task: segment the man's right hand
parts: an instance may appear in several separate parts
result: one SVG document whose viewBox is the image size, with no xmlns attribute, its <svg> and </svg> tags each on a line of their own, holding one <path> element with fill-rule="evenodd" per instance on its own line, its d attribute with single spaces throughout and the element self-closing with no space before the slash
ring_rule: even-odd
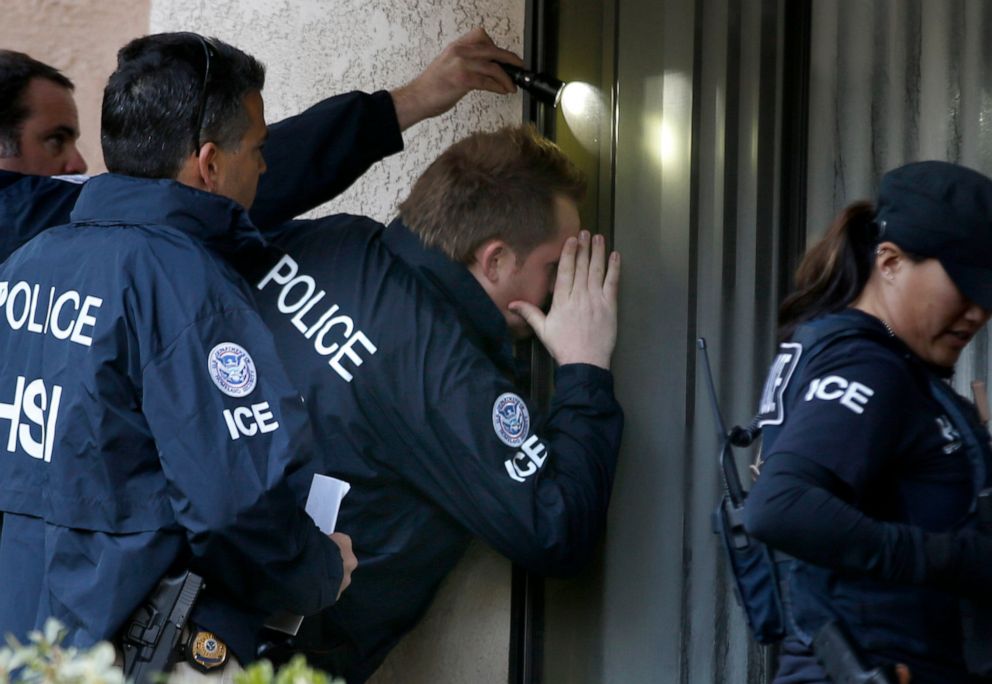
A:
<svg viewBox="0 0 992 684">
<path fill-rule="evenodd" d="M 607 267 L 605 240 L 601 234 L 591 237 L 587 231 L 581 231 L 578 239 L 569 237 L 564 246 L 559 264 L 550 310 L 547 315 L 531 304 L 521 301 L 509 303 L 509 309 L 524 318 L 558 364 L 585 363 L 609 369 L 611 356 L 616 343 L 617 325 L 617 302 L 620 271 L 620 255 L 616 252 L 611 253 Z"/>
<path fill-rule="evenodd" d="M 336 543 L 339 548 L 342 559 L 343 573 L 342 579 L 338 594 L 338 599 L 351 582 L 351 575 L 358 565 L 357 559 L 352 549 L 352 544 L 350 536 L 336 532 L 329 535 L 330 539 Z"/>
<path fill-rule="evenodd" d="M 391 91 L 400 129 L 404 130 L 421 121 L 441 114 L 452 108 L 460 99 L 473 90 L 482 90 L 502 94 L 516 93 L 516 87 L 510 78 L 496 62 L 505 62 L 522 68 L 525 64 L 516 54 L 498 47 L 482 28 L 475 28 L 446 46 L 419 76 L 409 83 Z"/>
</svg>

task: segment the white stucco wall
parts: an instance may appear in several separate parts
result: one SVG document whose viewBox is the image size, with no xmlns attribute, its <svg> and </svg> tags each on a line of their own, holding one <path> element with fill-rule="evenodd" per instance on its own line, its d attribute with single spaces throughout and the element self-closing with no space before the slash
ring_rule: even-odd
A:
<svg viewBox="0 0 992 684">
<path fill-rule="evenodd" d="M 521 52 L 525 0 L 434 0 L 414 3 L 409 0 L 228 0 L 151 0 L 151 31 L 192 30 L 219 37 L 253 54 L 267 65 L 266 116 L 271 123 L 299 111 L 323 97 L 353 89 L 372 90 L 394 88 L 414 78 L 447 43 L 477 25 L 483 26 L 498 45 Z M 490 129 L 521 120 L 521 96 L 503 97 L 486 93 L 473 93 L 445 116 L 418 125 L 406 134 L 407 150 L 378 165 L 326 209 L 364 214 L 385 222 L 393 216 L 395 208 L 422 169 L 445 147 L 473 130 Z"/>
</svg>

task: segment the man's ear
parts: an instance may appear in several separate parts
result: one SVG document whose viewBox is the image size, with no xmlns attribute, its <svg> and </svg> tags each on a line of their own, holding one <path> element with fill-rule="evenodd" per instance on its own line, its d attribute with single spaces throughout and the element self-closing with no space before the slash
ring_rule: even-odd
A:
<svg viewBox="0 0 992 684">
<path fill-rule="evenodd" d="M 486 241 L 476 248 L 475 255 L 475 266 L 478 273 L 492 284 L 497 284 L 502 276 L 502 271 L 508 259 L 513 259 L 513 254 L 509 247 L 504 241 L 495 238 Z"/>
<path fill-rule="evenodd" d="M 197 169 L 204 189 L 210 192 L 216 192 L 220 173 L 218 149 L 216 144 L 212 142 L 207 142 L 200 149 L 197 159 Z"/>
<path fill-rule="evenodd" d="M 207 142 L 200 149 L 198 154 L 190 154 L 185 160 L 176 178 L 179 182 L 197 189 L 215 192 L 218 186 L 219 168 L 218 148 L 213 142 Z"/>
</svg>

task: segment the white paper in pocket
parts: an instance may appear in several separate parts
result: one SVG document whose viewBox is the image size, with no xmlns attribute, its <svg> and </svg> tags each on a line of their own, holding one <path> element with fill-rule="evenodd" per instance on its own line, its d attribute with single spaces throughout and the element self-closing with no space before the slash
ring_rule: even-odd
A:
<svg viewBox="0 0 992 684">
<path fill-rule="evenodd" d="M 311 517 L 324 534 L 330 534 L 334 531 L 341 502 L 350 489 L 351 485 L 341 480 L 328 476 L 316 474 L 313 478 L 305 509 L 306 513 Z M 265 626 L 272 629 L 292 635 L 297 633 L 304 617 L 284 611 L 280 611 L 266 619 Z"/>
<path fill-rule="evenodd" d="M 344 481 L 332 477 L 316 474 L 313 478 L 305 509 L 324 534 L 331 534 L 335 528 L 341 502 L 350 489 L 351 485 Z"/>
</svg>

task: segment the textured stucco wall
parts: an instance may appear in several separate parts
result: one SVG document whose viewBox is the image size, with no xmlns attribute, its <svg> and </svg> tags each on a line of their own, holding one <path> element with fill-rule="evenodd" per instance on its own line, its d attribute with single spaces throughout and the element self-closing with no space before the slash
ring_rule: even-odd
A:
<svg viewBox="0 0 992 684">
<path fill-rule="evenodd" d="M 499 45 L 521 52 L 525 0 L 433 0 L 429 2 L 345 0 L 218 0 L 151 0 L 151 31 L 194 30 L 224 39 L 255 55 L 267 65 L 266 116 L 271 123 L 301 110 L 321 98 L 352 89 L 372 90 L 399 86 L 416 76 L 447 43 L 475 26 L 482 25 Z M 510 564 L 482 545 L 476 545 L 444 584 L 423 622 L 399 644 L 373 679 L 374 684 L 462 683 L 487 684 L 507 681 L 510 620 Z M 470 95 L 448 114 L 410 129 L 405 136 L 407 149 L 373 168 L 360 182 L 318 213 L 341 211 L 365 214 L 384 221 L 390 219 L 415 178 L 444 147 L 472 131 L 520 121 L 520 96 L 502 97 L 486 93 Z"/>
<path fill-rule="evenodd" d="M 99 140 L 100 106 L 104 85 L 116 62 L 116 51 L 129 40 L 146 33 L 149 19 L 149 0 L 129 0 L 125 2 L 109 2 L 105 0 L 1 0 L 0 5 L 0 47 L 22 51 L 63 71 L 76 85 L 75 96 L 80 115 L 81 137 L 79 146 L 89 165 L 89 173 L 105 171 Z"/>
<path fill-rule="evenodd" d="M 400 642 L 368 684 L 505 684 L 508 680 L 508 662 L 511 592 L 509 562 L 477 540 L 472 543 L 459 565 L 445 580 L 429 610 L 417 627 Z"/>
<path fill-rule="evenodd" d="M 215 0 L 207 4 L 201 0 L 151 0 L 151 30 L 193 30 L 216 36 L 252 53 L 267 65 L 266 118 L 272 122 L 299 111 L 321 98 L 352 89 L 372 90 L 398 87 L 418 74 L 446 43 L 475 26 L 482 25 L 499 45 L 521 52 L 525 0 L 434 0 L 430 2 L 346 0 Z M 330 205 L 327 209 L 365 214 L 382 221 L 389 220 L 414 179 L 440 150 L 471 131 L 520 121 L 520 96 L 506 97 L 480 93 L 471 95 L 445 116 L 418 125 L 406 134 L 407 150 L 372 169 L 361 181 Z"/>
</svg>

